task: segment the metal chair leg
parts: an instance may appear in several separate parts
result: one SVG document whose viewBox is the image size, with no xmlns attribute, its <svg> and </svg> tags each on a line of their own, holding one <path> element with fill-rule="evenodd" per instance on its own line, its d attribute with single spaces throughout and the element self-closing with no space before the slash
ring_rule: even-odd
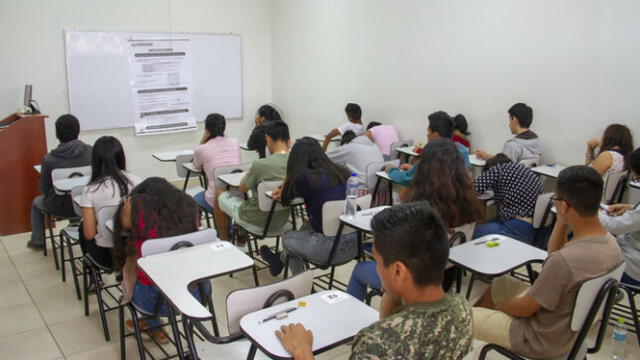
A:
<svg viewBox="0 0 640 360">
<path fill-rule="evenodd" d="M 91 271 L 96 295 L 98 303 L 99 311 L 100 316 L 103 328 L 105 339 L 108 343 L 110 341 L 110 337 L 106 315 L 104 308 L 104 305 L 102 295 L 102 288 L 100 284 L 100 279 L 97 273 L 99 270 L 92 266 Z"/>
</svg>

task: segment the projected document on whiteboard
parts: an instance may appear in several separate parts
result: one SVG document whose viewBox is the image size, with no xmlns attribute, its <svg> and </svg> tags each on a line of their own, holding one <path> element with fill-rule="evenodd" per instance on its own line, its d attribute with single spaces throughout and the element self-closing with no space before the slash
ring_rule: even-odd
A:
<svg viewBox="0 0 640 360">
<path fill-rule="evenodd" d="M 191 56 L 191 41 L 187 38 L 147 38 L 143 39 L 129 39 L 130 84 L 133 97 L 133 107 L 136 135 L 143 135 L 187 131 L 196 129 L 196 121 L 193 111 L 192 77 L 193 67 Z"/>
</svg>

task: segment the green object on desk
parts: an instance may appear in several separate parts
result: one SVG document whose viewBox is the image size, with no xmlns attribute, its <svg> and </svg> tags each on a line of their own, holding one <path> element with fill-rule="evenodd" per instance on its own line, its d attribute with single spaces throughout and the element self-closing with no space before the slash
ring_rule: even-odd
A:
<svg viewBox="0 0 640 360">
<path fill-rule="evenodd" d="M 486 241 L 486 246 L 490 248 L 496 247 L 500 245 L 500 242 L 498 241 L 488 241 L 487 243 Z"/>
</svg>

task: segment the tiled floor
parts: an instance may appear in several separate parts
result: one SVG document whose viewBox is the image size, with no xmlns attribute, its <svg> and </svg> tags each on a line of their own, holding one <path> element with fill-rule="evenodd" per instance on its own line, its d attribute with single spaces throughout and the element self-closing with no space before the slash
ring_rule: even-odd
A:
<svg viewBox="0 0 640 360">
<path fill-rule="evenodd" d="M 66 283 L 61 282 L 60 272 L 55 270 L 52 257 L 43 257 L 41 253 L 26 248 L 27 234 L 0 237 L 0 351 L 0 359 L 68 359 L 73 360 L 96 359 L 119 359 L 119 349 L 117 313 L 113 312 L 108 314 L 111 333 L 111 342 L 105 342 L 95 302 L 95 296 L 91 296 L 91 315 L 85 318 L 82 303 L 76 299 L 73 284 L 69 276 Z M 223 277 L 213 281 L 214 299 L 220 324 L 225 324 L 224 303 L 227 293 L 232 290 L 252 286 L 253 282 L 251 272 L 247 271 L 231 278 Z M 199 344 L 201 357 L 225 359 L 245 358 L 248 347 L 246 341 L 223 346 L 204 343 Z M 347 359 L 349 352 L 349 345 L 343 345 L 318 357 L 322 359 Z M 627 346 L 628 359 L 640 359 L 640 351 L 634 336 L 630 334 Z M 127 359 L 138 359 L 137 352 L 133 339 L 127 339 Z M 343 281 L 347 281 L 353 266 L 345 266 L 337 269 L 337 277 Z M 607 359 L 610 350 L 608 337 L 602 350 L 589 359 Z M 277 281 L 264 270 L 259 273 L 262 284 Z M 477 297 L 485 288 L 479 283 L 475 288 L 473 298 Z M 476 358 L 480 343 L 474 343 L 474 353 Z M 267 358 L 259 354 L 257 358 Z M 222 325 L 222 332 L 227 331 Z M 378 303 L 374 300 L 374 308 Z M 494 355 L 493 359 L 501 358 Z"/>
</svg>

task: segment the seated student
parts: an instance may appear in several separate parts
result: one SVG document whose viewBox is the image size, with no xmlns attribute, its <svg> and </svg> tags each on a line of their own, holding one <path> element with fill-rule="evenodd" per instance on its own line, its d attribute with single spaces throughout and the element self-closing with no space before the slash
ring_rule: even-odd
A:
<svg viewBox="0 0 640 360">
<path fill-rule="evenodd" d="M 626 159 L 633 150 L 633 141 L 631 133 L 627 126 L 619 124 L 611 124 L 605 130 L 600 141 L 594 138 L 590 139 L 587 143 L 587 150 L 586 154 L 585 165 L 590 166 L 603 176 L 607 176 L 611 173 L 626 169 Z M 594 156 L 596 147 L 600 149 L 597 157 Z"/>
<path fill-rule="evenodd" d="M 297 197 L 303 197 L 310 221 L 299 229 L 286 232 L 283 236 L 283 249 L 281 258 L 272 253 L 268 246 L 261 246 L 261 255 L 270 265 L 271 275 L 276 276 L 281 272 L 286 255 L 290 250 L 317 263 L 325 263 L 329 256 L 335 237 L 331 236 L 325 236 L 322 231 L 322 208 L 325 202 L 335 200 L 344 200 L 346 195 L 346 182 L 350 175 L 349 169 L 332 162 L 321 149 L 317 141 L 309 137 L 304 137 L 296 141 L 291 150 L 287 164 L 287 172 L 281 192 L 279 188 L 273 192 L 273 199 L 280 199 L 284 205 L 290 205 L 293 199 Z M 340 245 L 335 255 L 335 260 L 340 261 L 355 258 L 357 254 L 357 233 L 340 236 Z M 304 271 L 304 264 L 299 258 L 291 258 L 290 265 L 293 275 Z"/>
<path fill-rule="evenodd" d="M 557 221 L 549 241 L 548 256 L 536 281 L 532 286 L 509 276 L 498 277 L 473 308 L 474 338 L 496 344 L 529 358 L 555 358 L 566 354 L 571 348 L 578 334 L 570 329 L 570 321 L 579 285 L 585 280 L 600 276 L 614 269 L 622 260 L 620 249 L 615 240 L 599 222 L 598 213 L 603 187 L 602 177 L 594 170 L 585 166 L 571 166 L 559 173 L 554 200 L 557 211 Z M 570 226 L 573 231 L 573 239 L 568 243 L 567 234 Z"/>
<path fill-rule="evenodd" d="M 469 352 L 472 341 L 472 321 L 470 307 L 462 296 L 445 293 L 441 286 L 443 274 L 448 259 L 449 247 L 446 230 L 436 210 L 425 202 L 415 202 L 385 209 L 372 218 L 371 224 L 374 234 L 373 255 L 378 264 L 376 269 L 381 278 L 385 292 L 403 304 L 395 313 L 360 330 L 353 342 L 350 359 L 461 359 Z M 300 324 L 283 325 L 276 333 L 285 349 L 296 359 L 313 359 L 312 349 L 313 335 Z"/>
<path fill-rule="evenodd" d="M 136 263 L 141 254 L 142 244 L 146 241 L 152 241 L 156 238 L 162 238 L 180 235 L 198 231 L 199 227 L 199 210 L 195 202 L 192 198 L 161 178 L 151 176 L 132 189 L 131 194 L 124 199 L 115 217 L 114 242 L 114 261 L 117 269 L 122 267 L 123 277 L 123 290 L 126 300 L 130 300 L 137 309 L 152 314 L 156 311 L 156 307 L 160 293 L 143 271 L 137 269 Z M 159 343 L 164 344 L 170 342 L 162 331 L 157 328 L 161 323 L 159 318 L 151 318 L 140 323 L 144 339 L 149 341 L 151 336 Z M 160 308 L 158 312 L 160 316 L 166 316 L 168 312 L 166 300 Z M 198 287 L 194 286 L 189 290 L 196 298 L 200 298 Z M 130 231 L 131 237 L 125 241 L 122 237 L 122 230 Z M 132 320 L 127 320 L 126 325 L 129 330 L 134 331 Z M 210 294 L 210 283 L 206 281 L 204 287 L 206 292 Z"/>
<path fill-rule="evenodd" d="M 215 113 L 208 115 L 205 121 L 205 128 L 204 133 L 199 145 L 194 152 L 193 163 L 194 168 L 200 170 L 204 169 L 208 182 L 207 190 L 199 193 L 194 196 L 194 200 L 202 207 L 206 209 L 209 213 L 213 214 L 214 210 L 216 197 L 215 180 L 214 172 L 217 167 L 231 165 L 236 165 L 240 164 L 240 150 L 238 140 L 232 137 L 224 136 L 226 125 L 226 121 L 223 115 Z"/>
<path fill-rule="evenodd" d="M 378 122 L 370 122 L 367 126 L 367 130 L 364 134 L 375 143 L 380 149 L 386 161 L 390 156 L 390 148 L 392 143 L 399 141 L 399 138 L 396 130 L 394 126 L 390 125 L 383 125 Z"/>
<path fill-rule="evenodd" d="M 355 173 L 362 184 L 366 184 L 367 168 L 369 164 L 384 161 L 383 155 L 378 146 L 373 143 L 367 136 L 357 136 L 351 131 L 346 131 L 342 137 L 341 146 L 326 152 L 327 156 L 335 163 L 346 166 L 350 171 Z"/>
<path fill-rule="evenodd" d="M 229 216 L 236 220 L 240 219 L 261 229 L 266 225 L 269 213 L 261 211 L 259 207 L 257 187 L 261 182 L 283 180 L 285 176 L 290 142 L 289 129 L 286 123 L 279 121 L 274 121 L 265 126 L 265 130 L 267 147 L 271 155 L 265 158 L 253 161 L 251 168 L 241 181 L 239 191 L 227 191 L 219 193 L 218 206 L 214 210 L 216 218 L 216 223 L 219 229 L 227 229 Z M 271 219 L 271 227 L 276 228 L 282 227 L 288 219 L 290 211 L 285 209 L 274 213 Z M 218 232 L 220 239 L 227 240 L 226 231 Z M 245 200 L 245 194 L 251 189 L 251 197 Z"/>
<path fill-rule="evenodd" d="M 441 138 L 432 140 L 426 145 L 417 165 L 416 175 L 406 197 L 410 201 L 427 201 L 438 211 L 449 234 L 453 234 L 453 229 L 462 225 L 483 221 L 485 214 L 485 206 L 477 197 L 473 189 L 471 179 L 464 166 L 461 154 L 450 140 Z M 358 262 L 353 271 L 348 286 L 347 292 L 362 301 L 365 297 L 367 287 L 374 289 L 380 289 L 380 280 L 375 272 L 376 262 Z M 448 291 L 453 279 L 454 271 L 445 272 L 444 290 Z"/>
<path fill-rule="evenodd" d="M 265 126 L 272 121 L 283 121 L 283 120 L 279 112 L 271 105 L 263 105 L 258 109 L 255 120 L 255 126 L 247 142 L 247 148 L 250 150 L 254 150 L 258 152 L 259 158 L 263 158 L 266 156 L 265 151 L 266 147 L 265 132 Z"/>
<path fill-rule="evenodd" d="M 468 149 L 470 149 L 470 143 L 467 137 L 471 134 L 468 130 L 468 124 L 466 119 L 464 115 L 459 114 L 453 117 L 454 127 L 454 133 L 452 139 L 455 143 L 459 143 L 464 146 Z"/>
<path fill-rule="evenodd" d="M 98 210 L 105 206 L 114 206 L 119 204 L 121 198 L 129 193 L 130 188 L 139 182 L 137 178 L 126 172 L 126 161 L 122 145 L 117 138 L 110 136 L 103 136 L 95 142 L 92 151 L 92 171 L 90 183 L 83 189 L 79 205 L 82 207 L 83 217 L 80 234 L 80 244 L 84 253 L 88 254 L 99 264 L 107 268 L 111 268 L 112 259 L 111 250 L 113 246 L 113 239 L 111 235 L 100 233 L 97 224 Z"/>
<path fill-rule="evenodd" d="M 610 205 L 606 211 L 599 211 L 599 218 L 605 228 L 610 232 L 615 235 L 622 252 L 626 265 L 625 272 L 622 278 L 622 282 L 634 286 L 640 287 L 640 202 L 633 206 L 626 204 L 618 204 Z M 629 164 L 631 171 L 637 175 L 640 174 L 640 147 L 629 156 Z"/>
<path fill-rule="evenodd" d="M 74 210 L 71 197 L 67 195 L 57 195 L 53 187 L 51 174 L 54 169 L 86 166 L 91 164 L 91 153 L 92 147 L 78 139 L 80 128 L 78 119 L 70 113 L 59 117 L 55 122 L 56 136 L 60 143 L 57 147 L 49 152 L 43 159 L 41 165 L 41 172 L 39 182 L 39 189 L 42 194 L 37 196 L 33 201 L 31 209 L 31 225 L 32 231 L 30 239 L 26 246 L 34 250 L 42 250 L 44 245 L 44 226 L 45 220 L 42 211 L 43 210 L 55 216 L 66 217 L 76 217 Z"/>
<path fill-rule="evenodd" d="M 479 196 L 490 189 L 494 194 L 493 198 L 497 205 L 498 219 L 476 226 L 473 237 L 475 238 L 490 234 L 500 234 L 511 237 L 531 245 L 535 232 L 532 223 L 535 206 L 538 196 L 543 193 L 544 189 L 539 176 L 524 165 L 512 162 L 506 155 L 500 153 L 487 160 L 481 175 L 474 179 L 474 188 Z"/>
<path fill-rule="evenodd" d="M 523 160 L 540 160 L 541 154 L 538 136 L 533 132 L 529 128 L 532 122 L 533 113 L 531 107 L 523 103 L 516 103 L 508 110 L 509 128 L 512 134 L 516 136 L 505 143 L 503 148 L 502 153 L 509 157 L 512 161 L 517 163 Z M 485 161 L 494 156 L 481 150 L 476 150 L 474 154 Z"/>
<path fill-rule="evenodd" d="M 428 118 L 429 122 L 427 130 L 427 140 L 432 141 L 439 138 L 451 139 L 453 134 L 453 122 L 451 118 L 446 112 L 440 111 L 430 114 Z M 416 167 L 415 165 L 403 164 L 399 167 L 388 166 L 386 170 L 393 182 L 406 187 L 410 185 L 414 175 Z M 471 168 L 468 154 L 468 150 L 465 146 L 456 143 L 455 144 L 462 156 L 462 158 L 467 169 Z"/>
<path fill-rule="evenodd" d="M 345 108 L 346 113 L 348 122 L 344 123 L 344 124 L 337 128 L 332 129 L 326 136 L 323 143 L 322 149 L 326 151 L 331 140 L 333 138 L 339 135 L 343 136 L 347 131 L 353 131 L 357 137 L 364 133 L 364 128 L 361 119 L 362 111 L 359 105 L 354 103 L 348 103 Z"/>
</svg>

